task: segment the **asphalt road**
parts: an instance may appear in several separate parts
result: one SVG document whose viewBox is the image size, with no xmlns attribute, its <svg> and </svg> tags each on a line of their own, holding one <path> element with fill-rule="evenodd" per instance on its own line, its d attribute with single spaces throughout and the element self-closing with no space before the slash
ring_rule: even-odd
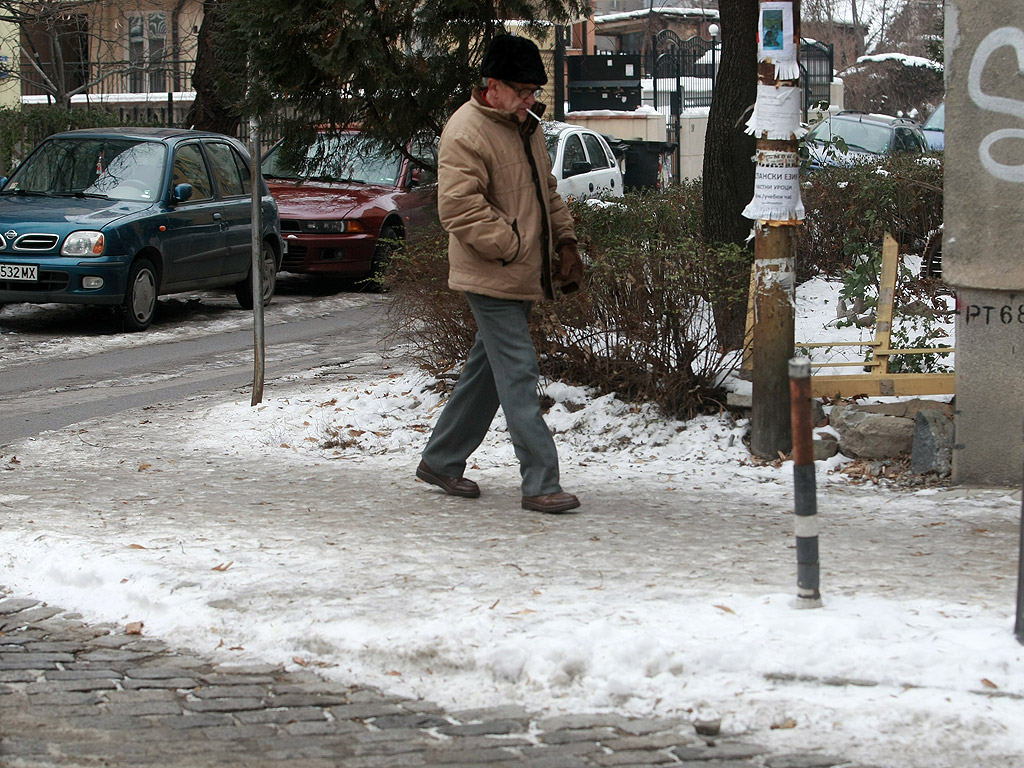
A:
<svg viewBox="0 0 1024 768">
<path fill-rule="evenodd" d="M 197 393 L 251 391 L 255 365 L 253 322 L 251 313 L 244 312 L 222 295 L 211 293 L 162 300 L 159 322 L 146 332 L 131 335 L 114 331 L 110 312 L 88 307 L 11 305 L 0 312 L 0 445 L 91 418 L 107 416 L 131 408 L 179 401 Z M 314 295 L 286 282 L 265 315 L 265 381 L 340 365 L 380 348 L 384 336 L 386 297 L 358 293 Z"/>
</svg>

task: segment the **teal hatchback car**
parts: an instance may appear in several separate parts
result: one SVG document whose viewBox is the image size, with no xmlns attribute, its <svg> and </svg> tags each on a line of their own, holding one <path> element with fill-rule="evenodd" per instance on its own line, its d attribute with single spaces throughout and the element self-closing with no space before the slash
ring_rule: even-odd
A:
<svg viewBox="0 0 1024 768">
<path fill-rule="evenodd" d="M 82 129 L 53 135 L 42 142 L 0 187 L 0 304 L 18 302 L 110 305 L 119 308 L 125 330 L 142 331 L 152 323 L 159 295 L 233 285 L 240 306 L 252 309 L 252 199 L 249 155 L 240 141 L 224 135 L 191 130 L 152 128 Z M 261 179 L 263 303 L 273 297 L 282 251 L 277 205 Z"/>
</svg>

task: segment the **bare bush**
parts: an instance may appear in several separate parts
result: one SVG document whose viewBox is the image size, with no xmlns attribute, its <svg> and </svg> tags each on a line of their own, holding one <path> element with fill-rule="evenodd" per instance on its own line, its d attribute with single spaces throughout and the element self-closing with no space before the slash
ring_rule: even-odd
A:
<svg viewBox="0 0 1024 768">
<path fill-rule="evenodd" d="M 802 281 L 816 274 L 839 276 L 855 266 L 858 257 L 881 248 L 884 235 L 889 232 L 898 242 L 904 252 L 922 252 L 930 234 L 939 229 L 943 221 L 942 164 L 938 158 L 923 158 L 903 154 L 814 170 L 803 185 L 802 194 L 807 214 L 798 236 L 798 279 Z"/>
<path fill-rule="evenodd" d="M 748 258 L 739 246 L 706 247 L 694 234 L 699 224 L 699 208 L 682 202 L 678 188 L 673 195 L 629 195 L 623 202 L 601 207 L 579 203 L 572 205 L 587 269 L 580 292 L 538 305 L 533 314 L 532 326 L 543 375 L 633 400 L 654 402 L 672 416 L 689 416 L 708 409 L 719 410 L 725 401 L 716 388 L 733 359 L 720 355 L 710 303 L 730 297 L 735 287 L 722 286 L 719 275 L 735 271 L 735 260 Z M 472 344 L 476 327 L 465 300 L 447 288 L 446 242 L 442 237 L 408 246 L 389 276 L 394 296 L 390 318 L 394 329 L 411 339 L 424 364 L 439 372 L 460 364 Z"/>
<path fill-rule="evenodd" d="M 700 236 L 700 185 L 679 185 L 661 193 L 628 194 L 623 200 L 605 204 L 571 203 L 586 269 L 581 291 L 551 302 L 540 302 L 533 312 L 532 328 L 543 375 L 634 401 L 655 403 L 666 415 L 683 418 L 725 406 L 719 385 L 737 359 L 720 351 L 712 307 L 745 302 L 749 285 L 750 253 L 737 245 L 708 245 Z M 845 279 L 880 251 L 884 233 L 891 232 L 907 251 L 918 247 L 942 223 L 942 167 L 939 159 L 903 156 L 817 171 L 803 185 L 807 219 L 799 234 L 798 279 L 823 274 Z M 474 341 L 476 326 L 464 297 L 448 289 L 447 237 L 440 236 L 407 246 L 387 276 L 394 297 L 389 315 L 391 331 L 412 342 L 423 365 L 436 372 L 455 375 Z"/>
</svg>

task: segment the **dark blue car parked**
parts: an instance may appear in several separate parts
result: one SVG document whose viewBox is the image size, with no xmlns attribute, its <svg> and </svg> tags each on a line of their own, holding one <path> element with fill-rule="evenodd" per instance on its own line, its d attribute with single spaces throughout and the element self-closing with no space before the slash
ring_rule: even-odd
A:
<svg viewBox="0 0 1024 768">
<path fill-rule="evenodd" d="M 238 140 L 219 134 L 189 130 L 151 128 L 81 129 L 52 135 L 37 146 L 0 189 L 0 302 L 103 304 L 120 307 L 126 330 L 141 331 L 152 323 L 159 295 L 233 285 L 241 307 L 252 308 L 252 205 L 249 155 Z M 262 180 L 263 304 L 272 299 L 282 252 L 277 206 Z"/>
</svg>

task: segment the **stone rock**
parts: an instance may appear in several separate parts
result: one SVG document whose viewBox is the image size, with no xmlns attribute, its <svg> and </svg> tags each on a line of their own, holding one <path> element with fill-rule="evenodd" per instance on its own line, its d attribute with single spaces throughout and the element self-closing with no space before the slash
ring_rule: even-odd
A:
<svg viewBox="0 0 1024 768">
<path fill-rule="evenodd" d="M 830 415 L 830 425 L 840 434 L 839 449 L 843 454 L 855 458 L 877 460 L 911 454 L 914 449 L 916 422 L 919 412 L 938 414 L 947 420 L 952 419 L 953 409 L 951 404 L 933 400 L 913 399 L 889 403 L 865 405 L 855 404 L 834 406 Z M 940 423 L 929 415 L 929 423 Z"/>
<path fill-rule="evenodd" d="M 924 474 L 933 472 L 941 476 L 950 475 L 954 429 L 952 420 L 943 411 L 922 409 L 916 413 L 910 468 L 915 474 Z"/>
<path fill-rule="evenodd" d="M 823 406 L 820 400 L 812 399 L 811 404 L 811 422 L 813 427 L 817 428 L 828 425 L 828 416 L 825 414 Z"/>
<path fill-rule="evenodd" d="M 712 719 L 700 719 L 694 720 L 693 725 L 697 734 L 708 736 L 719 736 L 721 729 L 721 718 L 714 718 Z"/>
<path fill-rule="evenodd" d="M 909 453 L 912 449 L 915 423 L 913 419 L 898 415 L 891 415 L 865 410 L 874 406 L 833 406 L 829 423 L 840 434 L 839 449 L 843 454 L 852 458 L 879 459 L 889 458 Z"/>
<path fill-rule="evenodd" d="M 817 435 L 812 444 L 815 461 L 821 461 L 826 460 L 836 455 L 839 451 L 839 442 L 833 435 L 826 433 Z"/>
<path fill-rule="evenodd" d="M 729 392 L 727 395 L 727 406 L 731 408 L 740 409 L 752 409 L 752 396 L 747 394 L 742 394 L 734 392 Z"/>
</svg>

